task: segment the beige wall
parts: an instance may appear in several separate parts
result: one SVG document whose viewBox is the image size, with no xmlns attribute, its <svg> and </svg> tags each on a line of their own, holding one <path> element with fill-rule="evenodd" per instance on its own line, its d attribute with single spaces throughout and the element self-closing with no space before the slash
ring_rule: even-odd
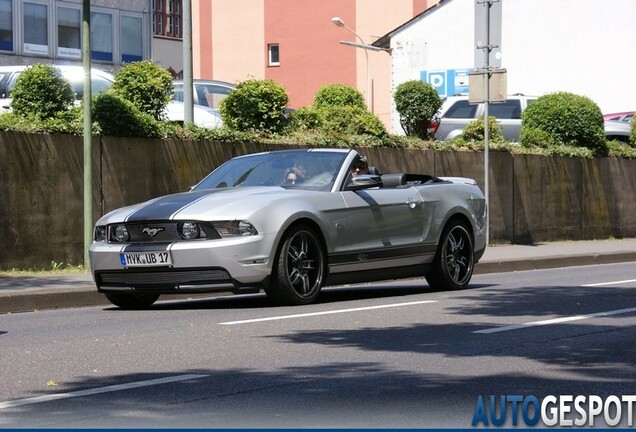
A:
<svg viewBox="0 0 636 432">
<path fill-rule="evenodd" d="M 380 37 L 412 18 L 413 6 L 413 0 L 393 0 L 389 2 L 384 0 L 357 0 L 356 32 L 363 39 L 366 44 L 371 44 Z M 362 91 L 366 90 L 366 62 L 365 51 L 368 56 L 370 76 L 372 87 L 372 104 L 369 108 L 379 117 L 389 130 L 391 126 L 391 107 L 392 101 L 391 78 L 391 56 L 386 52 L 380 52 L 361 49 L 357 49 L 357 87 Z"/>
<path fill-rule="evenodd" d="M 241 81 L 252 78 L 263 79 L 265 74 L 264 21 L 264 0 L 214 0 L 212 7 L 212 15 L 211 19 L 213 45 L 212 62 L 213 77 L 204 77 L 232 82 Z M 249 35 L 245 35 L 246 28 L 253 29 Z"/>
</svg>

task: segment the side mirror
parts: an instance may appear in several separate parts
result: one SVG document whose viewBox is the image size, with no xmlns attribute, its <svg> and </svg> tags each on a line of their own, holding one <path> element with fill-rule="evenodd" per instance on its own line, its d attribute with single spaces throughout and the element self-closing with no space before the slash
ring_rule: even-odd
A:
<svg viewBox="0 0 636 432">
<path fill-rule="evenodd" d="M 370 174 L 362 174 L 352 178 L 350 182 L 347 185 L 345 189 L 352 191 L 360 190 L 372 188 L 381 188 L 383 185 L 383 183 L 380 175 Z"/>
</svg>

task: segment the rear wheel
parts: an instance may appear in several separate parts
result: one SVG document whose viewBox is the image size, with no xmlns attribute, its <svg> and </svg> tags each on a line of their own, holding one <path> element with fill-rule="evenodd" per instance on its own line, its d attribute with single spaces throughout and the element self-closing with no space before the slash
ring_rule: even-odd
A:
<svg viewBox="0 0 636 432">
<path fill-rule="evenodd" d="M 474 257 L 473 240 L 469 230 L 464 222 L 455 220 L 448 223 L 442 234 L 436 255 L 433 262 L 433 267 L 429 274 L 426 275 L 426 279 L 431 288 L 436 290 L 457 289 L 464 289 L 468 284 L 472 276 L 474 267 Z"/>
<path fill-rule="evenodd" d="M 284 235 L 273 270 L 272 282 L 266 290 L 267 295 L 278 303 L 294 305 L 308 304 L 314 302 L 319 295 L 325 276 L 325 265 L 324 252 L 320 240 L 312 229 L 302 224 L 289 229 Z"/>
<path fill-rule="evenodd" d="M 132 293 L 105 293 L 106 298 L 113 304 L 123 309 L 145 309 L 151 306 L 159 297 L 159 295 Z"/>
</svg>

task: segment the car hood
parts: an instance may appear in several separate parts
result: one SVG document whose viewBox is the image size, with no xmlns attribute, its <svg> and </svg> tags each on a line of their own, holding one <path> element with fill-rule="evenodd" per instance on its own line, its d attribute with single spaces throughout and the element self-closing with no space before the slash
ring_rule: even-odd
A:
<svg viewBox="0 0 636 432">
<path fill-rule="evenodd" d="M 287 189 L 280 187 L 237 187 L 214 189 L 200 190 L 164 196 L 142 203 L 118 209 L 107 214 L 98 221 L 98 225 L 125 222 L 169 220 L 224 220 L 247 219 L 256 211 L 282 200 L 289 200 L 298 199 L 308 195 L 324 194 L 328 192 Z"/>
</svg>

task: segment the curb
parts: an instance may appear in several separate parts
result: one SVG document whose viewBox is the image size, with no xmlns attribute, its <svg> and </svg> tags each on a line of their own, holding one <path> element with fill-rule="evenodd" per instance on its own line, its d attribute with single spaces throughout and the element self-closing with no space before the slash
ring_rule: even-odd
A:
<svg viewBox="0 0 636 432">
<path fill-rule="evenodd" d="M 23 292 L 17 292 L 5 294 L 0 293 L 0 314 L 27 312 L 50 309 L 98 306 L 111 306 L 110 302 L 91 285 L 84 287 L 75 287 L 71 289 L 63 287 L 59 289 L 30 289 Z M 492 259 L 480 262 L 475 267 L 474 274 L 480 274 L 534 270 L 576 266 L 607 264 L 636 261 L 636 250 L 610 253 L 575 255 L 566 255 L 532 258 L 506 259 Z M 182 295 L 165 295 L 163 299 L 180 299 L 189 298 Z M 206 297 L 211 294 L 202 294 L 191 298 L 202 296 Z M 231 293 L 215 293 L 219 295 L 231 295 Z"/>
<path fill-rule="evenodd" d="M 573 255 L 567 255 L 544 257 L 522 259 L 496 260 L 481 262 L 476 265 L 474 274 L 481 274 L 501 272 L 522 271 L 565 267 L 618 263 L 636 261 L 636 251 L 633 252 L 621 252 L 597 254 Z"/>
</svg>

